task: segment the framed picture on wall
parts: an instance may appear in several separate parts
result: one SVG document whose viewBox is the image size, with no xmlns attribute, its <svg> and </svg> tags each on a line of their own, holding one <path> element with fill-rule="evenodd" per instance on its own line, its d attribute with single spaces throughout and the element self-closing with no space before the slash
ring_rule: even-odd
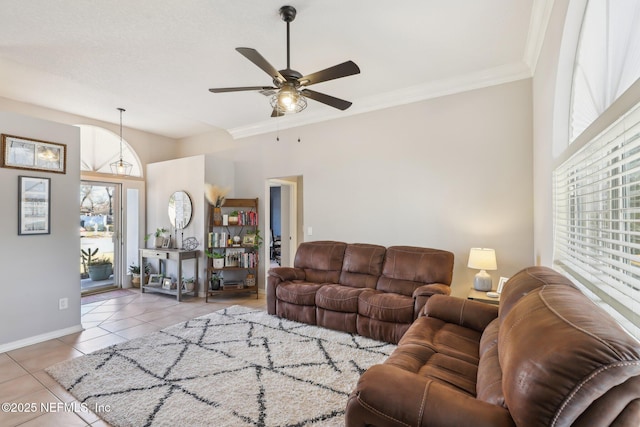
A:
<svg viewBox="0 0 640 427">
<path fill-rule="evenodd" d="M 26 138 L 10 135 L 2 134 L 1 138 L 2 142 L 2 166 L 9 168 L 34 170 L 66 174 L 66 145 L 62 144 Z"/>
<path fill-rule="evenodd" d="M 29 235 L 50 234 L 51 218 L 50 220 L 51 207 L 50 196 L 51 198 L 50 182 L 50 178 L 19 176 L 18 187 L 19 185 L 18 198 L 18 235 Z"/>
</svg>

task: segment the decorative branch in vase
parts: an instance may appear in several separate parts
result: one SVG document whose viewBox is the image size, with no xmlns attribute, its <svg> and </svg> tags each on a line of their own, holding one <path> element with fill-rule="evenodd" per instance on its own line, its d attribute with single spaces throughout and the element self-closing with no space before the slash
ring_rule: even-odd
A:
<svg viewBox="0 0 640 427">
<path fill-rule="evenodd" d="M 221 208 L 228 193 L 230 189 L 226 188 L 222 188 L 216 185 L 205 183 L 205 196 L 209 202 L 213 206 L 214 212 L 213 217 L 214 225 L 218 226 L 222 225 L 222 215 Z"/>
</svg>

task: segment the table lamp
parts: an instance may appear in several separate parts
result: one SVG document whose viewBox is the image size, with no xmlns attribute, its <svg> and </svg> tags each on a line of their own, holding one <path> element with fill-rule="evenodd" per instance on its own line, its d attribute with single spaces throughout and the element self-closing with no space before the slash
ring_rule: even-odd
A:
<svg viewBox="0 0 640 427">
<path fill-rule="evenodd" d="M 474 289 L 480 291 L 485 291 L 483 292 L 491 291 L 492 287 L 492 278 L 485 270 L 496 270 L 497 268 L 495 250 L 488 248 L 471 248 L 469 256 L 468 265 L 469 268 L 477 269 L 481 270 L 475 275 L 474 282 Z"/>
</svg>

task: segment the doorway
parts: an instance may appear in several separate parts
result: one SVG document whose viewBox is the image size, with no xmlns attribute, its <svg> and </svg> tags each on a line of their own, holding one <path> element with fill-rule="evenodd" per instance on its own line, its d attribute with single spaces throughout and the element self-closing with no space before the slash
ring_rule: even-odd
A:
<svg viewBox="0 0 640 427">
<path fill-rule="evenodd" d="M 268 215 L 267 224 L 269 228 L 270 248 L 271 265 L 289 267 L 293 266 L 293 262 L 301 235 L 302 213 L 302 176 L 267 179 L 267 187 L 269 204 L 266 208 Z"/>
<path fill-rule="evenodd" d="M 121 184 L 82 180 L 80 190 L 80 235 L 80 286 L 82 295 L 123 287 L 119 279 L 119 270 L 121 255 L 119 236 L 121 236 Z"/>
</svg>

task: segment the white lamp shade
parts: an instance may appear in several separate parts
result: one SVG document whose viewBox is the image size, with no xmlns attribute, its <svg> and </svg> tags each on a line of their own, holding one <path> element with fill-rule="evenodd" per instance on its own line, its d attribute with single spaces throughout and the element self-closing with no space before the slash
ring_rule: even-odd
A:
<svg viewBox="0 0 640 427">
<path fill-rule="evenodd" d="M 471 248 L 469 256 L 468 265 L 469 268 L 481 270 L 497 270 L 497 265 L 495 251 L 494 249 L 486 248 Z"/>
</svg>

